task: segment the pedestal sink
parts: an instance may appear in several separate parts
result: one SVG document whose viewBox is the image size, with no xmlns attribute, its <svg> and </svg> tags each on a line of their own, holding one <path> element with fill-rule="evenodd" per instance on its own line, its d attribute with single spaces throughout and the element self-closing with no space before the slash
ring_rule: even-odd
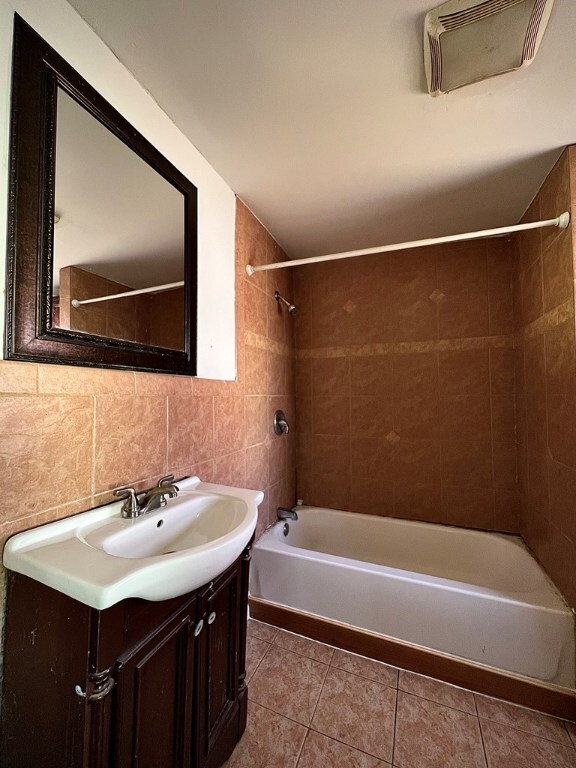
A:
<svg viewBox="0 0 576 768">
<path fill-rule="evenodd" d="M 3 560 L 5 567 L 28 576 L 97 609 L 104 609 L 126 598 L 135 597 L 156 601 L 172 598 L 189 592 L 212 580 L 235 561 L 251 538 L 256 526 L 258 505 L 263 499 L 262 492 L 201 482 L 196 476 L 178 482 L 180 490 L 177 498 L 168 500 L 167 505 L 136 519 L 122 519 L 120 512 L 120 501 L 18 534 L 7 541 Z"/>
</svg>

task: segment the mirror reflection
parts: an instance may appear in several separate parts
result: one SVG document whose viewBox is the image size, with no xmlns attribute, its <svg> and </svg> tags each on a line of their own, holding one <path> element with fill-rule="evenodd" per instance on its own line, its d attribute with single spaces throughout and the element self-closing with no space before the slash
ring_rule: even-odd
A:
<svg viewBox="0 0 576 768">
<path fill-rule="evenodd" d="M 184 350 L 185 314 L 184 310 L 185 196 L 58 86 L 55 167 L 54 243 L 52 283 L 53 326 L 93 335 L 179 350 Z"/>
</svg>

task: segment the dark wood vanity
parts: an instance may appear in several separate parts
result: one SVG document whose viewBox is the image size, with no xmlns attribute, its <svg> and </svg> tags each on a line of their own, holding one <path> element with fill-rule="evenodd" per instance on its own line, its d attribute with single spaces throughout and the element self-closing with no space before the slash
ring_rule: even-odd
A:
<svg viewBox="0 0 576 768">
<path fill-rule="evenodd" d="M 104 610 L 96 610 L 21 574 L 9 572 L 8 578 L 3 695 L 3 725 L 1 766 L 16 768 L 216 768 L 226 761 L 246 727 L 247 693 L 245 682 L 246 620 L 250 546 L 234 564 L 212 582 L 186 595 L 159 603 L 131 598 Z"/>
</svg>

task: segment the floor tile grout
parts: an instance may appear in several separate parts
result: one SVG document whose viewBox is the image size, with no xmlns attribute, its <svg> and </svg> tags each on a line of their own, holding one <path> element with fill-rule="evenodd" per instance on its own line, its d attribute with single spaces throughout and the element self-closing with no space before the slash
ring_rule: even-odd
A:
<svg viewBox="0 0 576 768">
<path fill-rule="evenodd" d="M 479 734 L 479 744 L 477 741 L 477 760 L 482 753 L 484 768 L 491 768 L 494 748 L 491 742 L 492 731 L 487 729 L 491 726 L 499 727 L 509 732 L 510 744 L 520 743 L 520 735 L 534 739 L 528 743 L 535 745 L 529 749 L 535 749 L 538 741 L 542 746 L 537 748 L 552 749 L 544 746 L 544 742 L 569 751 L 561 752 L 571 760 L 572 753 L 576 751 L 576 742 L 570 729 L 570 723 L 530 708 L 516 706 L 528 713 L 548 719 L 552 722 L 561 724 L 561 736 L 544 735 L 537 731 L 538 721 L 534 721 L 536 730 L 530 730 L 520 726 L 515 722 L 511 723 L 504 720 L 499 720 L 489 715 L 480 716 L 479 700 L 484 699 L 488 701 L 499 702 L 510 707 L 514 707 L 514 703 L 481 694 L 459 686 L 454 686 L 432 677 L 407 670 L 366 657 L 316 641 L 311 638 L 268 625 L 262 622 L 263 626 L 268 626 L 274 630 L 273 639 L 264 639 L 254 634 L 250 634 L 253 638 L 261 643 L 266 643 L 266 650 L 256 665 L 247 684 L 250 683 L 261 668 L 262 664 L 272 648 L 291 656 L 289 667 L 298 670 L 298 663 L 296 659 L 307 659 L 308 663 L 317 664 L 315 677 L 321 680 L 317 697 L 311 709 L 310 721 L 306 724 L 275 709 L 278 704 L 274 699 L 270 699 L 272 705 L 262 705 L 257 701 L 250 699 L 253 704 L 273 714 L 277 717 L 299 726 L 302 730 L 303 736 L 299 748 L 295 740 L 290 751 L 285 757 L 290 759 L 290 765 L 294 768 L 298 768 L 302 761 L 306 744 L 310 737 L 310 732 L 317 733 L 329 741 L 336 742 L 344 747 L 361 753 L 374 760 L 379 760 L 384 768 L 415 768 L 415 766 L 399 765 L 397 761 L 402 739 L 398 740 L 399 726 L 403 721 L 399 707 L 399 701 L 400 691 L 405 696 L 414 697 L 412 706 L 416 706 L 416 699 L 435 705 L 445 711 L 445 716 L 449 716 L 446 710 L 460 713 L 461 716 L 475 717 Z M 391 750 L 390 763 L 382 757 L 366 751 L 351 743 L 342 740 L 341 736 L 349 738 L 348 730 L 340 730 L 340 738 L 322 732 L 312 725 L 315 718 L 326 687 L 330 669 L 349 676 L 349 683 L 352 684 L 352 678 L 376 684 L 383 689 L 396 690 L 392 726 Z M 470 709 L 464 709 L 441 700 L 441 689 L 439 698 L 432 698 L 406 689 L 401 686 L 402 672 L 421 678 L 425 678 L 442 686 L 464 692 L 472 696 L 472 704 L 464 700 Z M 374 664 L 379 664 L 388 669 L 395 672 L 395 684 L 391 684 L 367 675 L 338 666 L 334 663 L 337 650 L 356 659 L 363 659 Z M 313 644 L 310 648 L 319 647 L 333 650 L 328 660 L 321 660 L 305 651 L 284 647 L 279 642 L 284 636 L 293 636 Z M 315 739 L 313 750 L 320 749 L 324 753 L 323 742 Z M 370 718 L 374 719 L 378 714 L 383 715 L 384 710 L 377 706 Z M 391 708 L 387 704 L 386 717 L 391 718 Z M 298 671 L 293 681 L 291 685 L 298 686 Z M 277 675 L 282 680 L 282 668 L 278 668 Z M 267 676 L 261 674 L 260 680 L 264 681 Z M 469 727 L 473 729 L 473 724 L 468 719 Z M 427 686 L 414 686 L 423 688 L 427 693 Z M 497 710 L 486 707 L 490 713 Z M 562 735 L 566 736 L 566 741 L 560 740 Z M 338 721 L 338 716 L 334 714 L 334 721 Z M 364 670 L 363 666 L 358 664 L 359 669 Z M 533 766 L 531 758 L 528 765 Z M 338 749 L 334 746 L 326 749 Z M 353 686 L 360 686 L 359 681 Z M 554 726 L 551 730 L 555 734 Z M 485 743 L 485 736 L 489 740 Z M 453 695 L 452 699 L 458 701 Z M 387 698 L 392 698 L 390 693 Z M 519 717 L 520 722 L 525 722 Z M 273 768 L 271 763 L 268 768 Z M 364 742 L 370 745 L 372 742 Z M 298 716 L 303 713 L 297 712 Z M 293 676 L 291 672 L 290 681 Z M 317 684 L 313 687 L 312 692 Z"/>
<path fill-rule="evenodd" d="M 521 733 L 530 736 L 548 741 L 555 744 L 569 748 L 575 749 L 573 744 L 568 744 L 556 740 L 542 734 L 538 734 L 504 722 L 485 717 L 478 716 L 478 720 L 495 724 Z"/>
<path fill-rule="evenodd" d="M 485 744 L 484 740 L 484 736 L 479 716 L 477 714 L 478 726 L 483 752 L 485 765 L 489 768 L 489 762 Z"/>
<path fill-rule="evenodd" d="M 395 704 L 394 719 L 393 728 L 392 735 L 393 733 L 392 742 L 392 753 L 391 757 L 392 765 L 394 765 L 395 760 L 396 738 L 396 730 L 398 719 L 398 702 L 400 689 L 397 687 L 396 693 Z M 399 682 L 399 674 L 397 680 L 397 686 Z"/>
<path fill-rule="evenodd" d="M 387 766 L 392 766 L 393 764 L 357 746 L 353 746 L 350 744 L 334 736 L 329 736 L 311 726 L 307 730 L 318 734 L 326 738 L 336 742 L 344 746 L 354 750 L 374 759 L 379 760 Z"/>
<path fill-rule="evenodd" d="M 251 680 L 252 680 L 259 668 L 262 662 L 272 646 L 271 644 L 268 644 L 269 646 L 264 653 L 258 662 L 250 677 L 250 679 L 246 681 L 246 685 L 248 685 Z M 263 642 L 267 642 L 265 641 L 260 641 Z"/>
</svg>

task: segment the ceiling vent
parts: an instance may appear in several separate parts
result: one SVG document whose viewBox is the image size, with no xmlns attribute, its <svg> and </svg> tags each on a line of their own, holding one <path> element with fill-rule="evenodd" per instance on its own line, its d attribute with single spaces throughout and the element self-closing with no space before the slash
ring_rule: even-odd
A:
<svg viewBox="0 0 576 768">
<path fill-rule="evenodd" d="M 484 79 L 529 65 L 535 57 L 546 28 L 554 0 L 449 0 L 426 14 L 424 29 L 424 55 L 428 89 L 431 95 L 436 96 Z"/>
</svg>

